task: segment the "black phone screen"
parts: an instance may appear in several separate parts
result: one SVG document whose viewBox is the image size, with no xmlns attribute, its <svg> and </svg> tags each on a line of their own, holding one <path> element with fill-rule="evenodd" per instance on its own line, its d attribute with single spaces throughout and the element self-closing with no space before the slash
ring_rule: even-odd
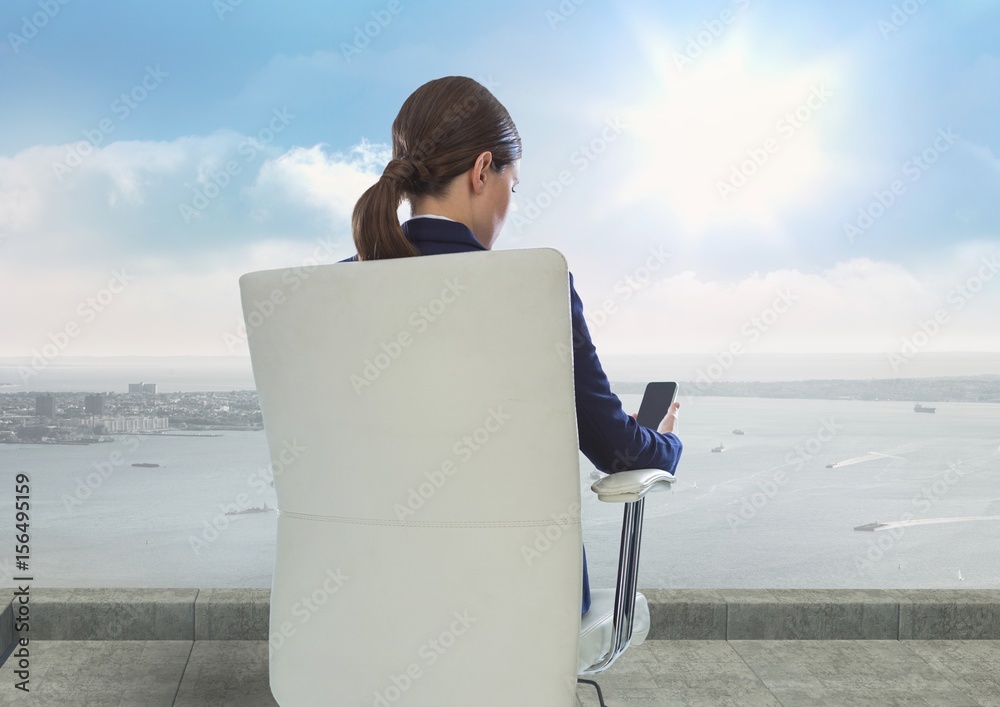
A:
<svg viewBox="0 0 1000 707">
<path fill-rule="evenodd" d="M 677 384 L 673 382 L 651 382 L 647 384 L 636 420 L 640 425 L 656 430 L 659 424 L 668 411 L 670 406 L 675 400 L 677 392 Z"/>
</svg>

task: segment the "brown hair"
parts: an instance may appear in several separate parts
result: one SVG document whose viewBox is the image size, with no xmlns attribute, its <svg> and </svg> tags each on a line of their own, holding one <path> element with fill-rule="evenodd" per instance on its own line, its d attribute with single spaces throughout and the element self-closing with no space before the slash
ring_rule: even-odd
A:
<svg viewBox="0 0 1000 707">
<path fill-rule="evenodd" d="M 498 172 L 521 157 L 521 139 L 508 111 L 485 87 L 471 78 L 452 76 L 433 80 L 421 86 L 406 99 L 392 125 L 392 157 L 379 180 L 362 195 L 355 206 L 352 217 L 352 231 L 359 261 L 416 256 L 421 254 L 406 237 L 399 224 L 397 210 L 403 197 L 441 196 L 453 179 L 473 167 L 479 154 L 485 151 L 492 152 L 492 167 Z"/>
</svg>

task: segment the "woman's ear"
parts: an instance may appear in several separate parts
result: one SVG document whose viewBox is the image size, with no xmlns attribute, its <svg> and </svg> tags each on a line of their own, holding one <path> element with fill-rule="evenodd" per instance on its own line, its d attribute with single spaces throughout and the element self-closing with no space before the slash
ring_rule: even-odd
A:
<svg viewBox="0 0 1000 707">
<path fill-rule="evenodd" d="M 481 194 L 486 186 L 486 182 L 489 169 L 492 164 L 492 152 L 486 151 L 479 155 L 472 169 L 472 187 L 475 194 Z"/>
</svg>

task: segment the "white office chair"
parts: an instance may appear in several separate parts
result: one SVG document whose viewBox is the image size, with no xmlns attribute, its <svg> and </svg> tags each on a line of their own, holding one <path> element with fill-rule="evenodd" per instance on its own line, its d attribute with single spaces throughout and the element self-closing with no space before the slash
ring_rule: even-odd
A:
<svg viewBox="0 0 1000 707">
<path fill-rule="evenodd" d="M 240 285 L 252 364 L 274 471 L 278 513 L 277 548 L 270 607 L 270 687 L 279 705 L 572 706 L 578 677 L 607 669 L 629 644 L 643 641 L 650 625 L 645 599 L 635 591 L 644 493 L 673 479 L 662 470 L 624 471 L 593 484 L 602 500 L 627 503 L 617 590 L 594 590 L 592 609 L 580 620 L 582 574 L 578 442 L 575 408 L 567 263 L 552 248 L 466 253 L 262 271 L 241 276 Z"/>
</svg>

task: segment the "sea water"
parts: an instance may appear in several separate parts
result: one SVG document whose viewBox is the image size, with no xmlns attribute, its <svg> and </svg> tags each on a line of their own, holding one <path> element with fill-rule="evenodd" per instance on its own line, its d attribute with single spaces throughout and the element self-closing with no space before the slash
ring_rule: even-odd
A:
<svg viewBox="0 0 1000 707">
<path fill-rule="evenodd" d="M 914 414 L 912 403 L 700 397 L 683 397 L 679 433 L 685 447 L 673 488 L 647 496 L 639 584 L 643 587 L 999 587 L 1000 520 L 970 520 L 1000 516 L 1000 404 L 940 403 L 935 414 Z M 269 456 L 264 432 L 226 432 L 217 437 L 118 437 L 116 442 L 86 446 L 0 445 L 0 530 L 8 539 L 0 550 L 0 577 L 6 587 L 14 583 L 14 477 L 23 470 L 31 477 L 31 574 L 37 587 L 269 587 L 273 568 L 276 521 L 274 512 L 226 516 L 225 509 L 275 503 L 274 491 L 266 482 Z M 584 534 L 593 586 L 614 586 L 622 506 L 598 502 L 590 490 L 595 468 L 581 455 Z M 933 523 L 868 532 L 854 530 L 862 524 L 934 518 Z M 641 395 L 621 395 L 626 412 L 637 412 Z M 158 468 L 131 467 L 136 462 L 158 463 Z"/>
</svg>

